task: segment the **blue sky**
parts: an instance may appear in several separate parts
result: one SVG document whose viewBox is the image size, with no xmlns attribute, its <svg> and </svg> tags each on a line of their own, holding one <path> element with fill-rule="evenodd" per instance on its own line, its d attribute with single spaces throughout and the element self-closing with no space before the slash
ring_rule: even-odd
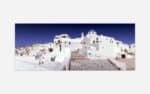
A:
<svg viewBox="0 0 150 94">
<path fill-rule="evenodd" d="M 118 40 L 122 41 L 129 44 L 135 43 L 135 24 L 133 23 L 125 24 L 121 23 L 123 24 L 118 23 L 120 24 L 92 24 L 75 24 L 71 23 L 65 24 L 36 24 L 32 23 L 26 24 L 16 23 L 15 26 L 15 46 L 17 47 L 28 46 L 37 43 L 43 43 L 52 42 L 55 35 L 66 33 L 68 33 L 72 38 L 79 37 L 81 36 L 81 32 L 83 32 L 86 34 L 88 31 L 93 29 L 94 30 L 99 34 L 102 34 L 108 36 L 113 37 Z"/>
</svg>

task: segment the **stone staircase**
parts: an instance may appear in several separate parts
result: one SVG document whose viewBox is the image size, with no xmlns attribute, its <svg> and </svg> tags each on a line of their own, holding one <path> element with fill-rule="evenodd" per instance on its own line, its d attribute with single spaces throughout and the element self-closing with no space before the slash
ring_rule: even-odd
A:
<svg viewBox="0 0 150 94">
<path fill-rule="evenodd" d="M 71 60 L 79 60 L 88 59 L 83 55 L 79 54 L 78 51 L 74 51 L 76 52 L 72 52 L 71 56 Z"/>
</svg>

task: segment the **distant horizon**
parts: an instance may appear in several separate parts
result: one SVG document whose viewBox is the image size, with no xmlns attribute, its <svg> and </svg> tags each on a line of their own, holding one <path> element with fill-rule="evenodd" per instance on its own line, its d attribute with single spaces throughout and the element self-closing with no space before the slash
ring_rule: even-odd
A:
<svg viewBox="0 0 150 94">
<path fill-rule="evenodd" d="M 83 32 L 85 36 L 90 30 L 94 30 L 96 31 L 98 35 L 102 35 L 115 38 L 117 40 L 121 41 L 126 44 L 135 44 L 135 24 L 131 23 L 132 24 L 15 24 L 15 35 L 16 33 L 15 42 L 16 42 L 15 45 L 16 48 L 21 47 L 30 46 L 34 44 L 43 44 L 53 42 L 54 36 L 62 34 L 68 34 L 71 38 L 75 38 L 80 37 L 82 32 Z"/>
</svg>

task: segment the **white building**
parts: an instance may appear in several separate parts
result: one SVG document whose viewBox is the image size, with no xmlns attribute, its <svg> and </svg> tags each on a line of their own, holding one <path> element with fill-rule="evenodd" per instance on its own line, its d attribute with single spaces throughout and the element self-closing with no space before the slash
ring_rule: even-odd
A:
<svg viewBox="0 0 150 94">
<path fill-rule="evenodd" d="M 62 48 L 64 47 L 68 47 L 72 50 L 70 51 L 75 51 L 81 49 L 82 47 L 81 43 L 82 39 L 82 37 L 71 39 L 69 35 L 67 34 L 63 34 L 55 36 L 54 40 L 54 44 L 57 45 L 61 44 Z"/>
<path fill-rule="evenodd" d="M 114 39 L 114 38 L 101 35 L 97 35 L 97 33 L 93 30 L 91 30 L 91 31 L 87 33 L 87 34 L 82 41 L 82 50 L 81 48 L 80 53 L 84 54 L 85 55 L 90 58 L 95 58 L 93 59 L 98 58 L 125 58 L 127 57 L 127 53 L 129 50 L 129 45 L 125 44 L 120 41 Z M 132 45 L 132 53 L 134 48 Z M 130 48 L 131 50 L 131 47 Z"/>
<path fill-rule="evenodd" d="M 98 35 L 95 30 L 90 30 L 85 36 L 84 33 L 81 33 L 81 36 L 76 38 L 71 38 L 68 34 L 64 34 L 56 35 L 53 41 L 53 43 L 43 44 L 35 44 L 30 47 L 30 55 L 34 56 L 34 54 L 36 54 L 40 51 L 48 51 L 49 48 L 53 49 L 53 50 L 57 55 L 57 52 L 60 52 L 64 50 L 62 49 L 69 48 L 70 48 L 71 52 L 74 51 L 78 51 L 80 55 L 81 54 L 89 58 L 99 59 L 102 58 L 128 58 L 128 55 L 131 54 L 135 54 L 135 45 L 131 45 L 125 44 L 122 42 L 111 37 L 106 36 L 102 35 Z M 26 50 L 22 48 L 21 49 L 17 49 L 17 51 L 18 53 L 23 51 L 24 53 L 25 51 Z M 22 51 L 20 50 L 22 49 Z"/>
</svg>

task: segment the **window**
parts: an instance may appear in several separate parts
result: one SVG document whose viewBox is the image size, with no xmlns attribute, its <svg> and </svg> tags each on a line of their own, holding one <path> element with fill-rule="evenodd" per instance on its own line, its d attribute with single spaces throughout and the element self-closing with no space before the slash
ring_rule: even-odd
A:
<svg viewBox="0 0 150 94">
<path fill-rule="evenodd" d="M 88 54 L 91 55 L 91 53 Z"/>
<path fill-rule="evenodd" d="M 93 40 L 93 44 L 95 44 L 95 40 Z"/>
<path fill-rule="evenodd" d="M 62 36 L 62 38 L 66 38 L 68 36 Z"/>
<path fill-rule="evenodd" d="M 99 39 L 97 36 L 96 40 L 98 41 Z"/>
<path fill-rule="evenodd" d="M 53 52 L 53 48 L 49 48 L 49 52 Z"/>
<path fill-rule="evenodd" d="M 62 43 L 60 42 L 62 41 L 58 40 L 58 44 Z"/>
<path fill-rule="evenodd" d="M 69 42 L 69 45 L 71 45 L 71 42 Z"/>
<path fill-rule="evenodd" d="M 125 56 L 127 55 L 123 54 L 122 53 L 121 58 L 125 59 L 127 57 Z"/>
</svg>

